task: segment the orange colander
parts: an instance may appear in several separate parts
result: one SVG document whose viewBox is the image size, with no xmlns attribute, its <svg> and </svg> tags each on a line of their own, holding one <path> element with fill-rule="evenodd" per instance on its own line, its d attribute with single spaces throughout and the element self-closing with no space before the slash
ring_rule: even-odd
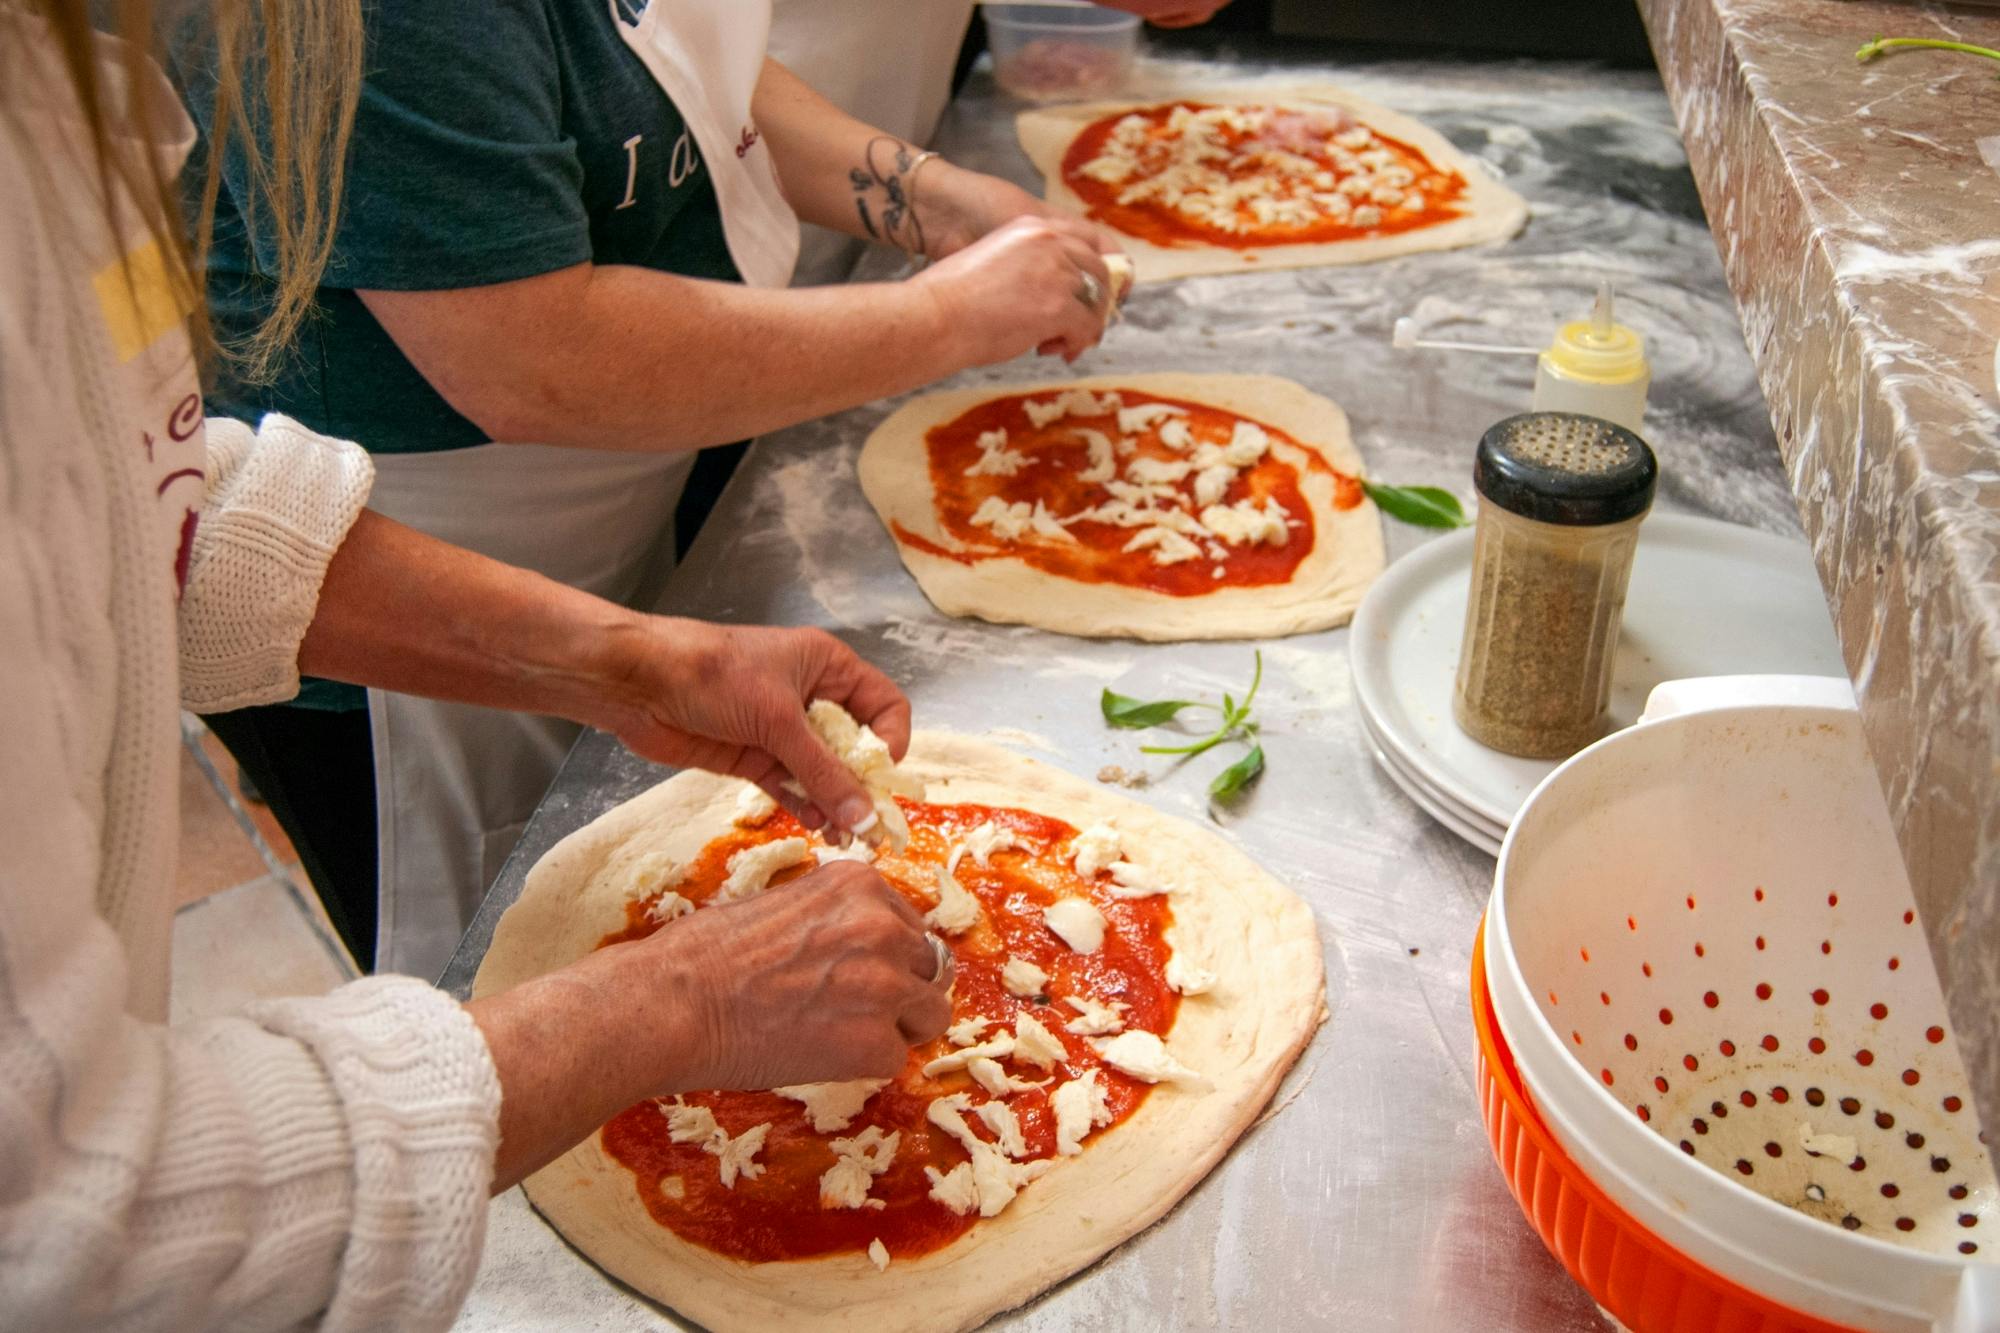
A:
<svg viewBox="0 0 2000 1333">
<path fill-rule="evenodd" d="M 1695 1323 L 1630 1290 L 1606 1307 L 1631 1328 L 1838 1326 L 1907 1330 L 2000 1328 L 2000 1196 L 1875 776 L 1844 686 L 1738 681 L 1662 685 L 1640 723 L 1567 761 L 1530 798 L 1504 844 L 1482 941 L 1498 1049 L 1508 1049 L 1524 1098 L 1563 1156 L 1647 1245 L 1710 1280 L 1742 1317 Z"/>
</svg>

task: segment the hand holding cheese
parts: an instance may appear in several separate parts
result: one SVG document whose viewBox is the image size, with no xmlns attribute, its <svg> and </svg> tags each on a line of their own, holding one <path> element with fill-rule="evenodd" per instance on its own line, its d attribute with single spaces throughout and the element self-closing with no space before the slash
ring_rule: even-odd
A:
<svg viewBox="0 0 2000 1333">
<path fill-rule="evenodd" d="M 1101 339 L 1107 312 L 1105 297 L 1116 289 L 1099 248 L 1101 236 L 1093 225 L 1075 219 L 1020 216 L 939 262 L 912 281 L 931 294 L 941 307 L 942 326 L 951 331 L 957 360 L 966 364 L 998 364 L 1035 349 L 1072 361 Z M 1093 303 L 1080 299 L 1094 282 L 1096 297 Z"/>
</svg>

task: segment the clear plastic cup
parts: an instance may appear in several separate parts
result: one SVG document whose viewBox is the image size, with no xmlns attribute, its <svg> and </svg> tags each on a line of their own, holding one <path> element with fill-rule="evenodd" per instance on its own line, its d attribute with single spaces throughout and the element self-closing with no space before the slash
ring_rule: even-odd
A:
<svg viewBox="0 0 2000 1333">
<path fill-rule="evenodd" d="M 1128 79 L 1138 47 L 1139 17 L 1089 4 L 1043 4 L 986 4 L 982 6 L 997 81 L 1004 91 L 1037 102 L 1089 99 L 1116 92 Z"/>
</svg>

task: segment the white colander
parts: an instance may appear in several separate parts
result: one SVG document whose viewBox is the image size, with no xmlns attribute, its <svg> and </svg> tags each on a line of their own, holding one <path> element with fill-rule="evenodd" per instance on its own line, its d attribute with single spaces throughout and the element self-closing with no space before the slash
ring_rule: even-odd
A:
<svg viewBox="0 0 2000 1333">
<path fill-rule="evenodd" d="M 1730 678 L 1661 685 L 1640 725 L 1603 740 L 1564 764 L 1534 792 L 1504 842 L 1485 929 L 1494 1007 L 1529 1093 L 1563 1147 L 1603 1190 L 1657 1236 L 1713 1271 L 1804 1314 L 1868 1329 L 2000 1328 L 2000 1196 L 1873 768 L 1844 681 Z"/>
</svg>

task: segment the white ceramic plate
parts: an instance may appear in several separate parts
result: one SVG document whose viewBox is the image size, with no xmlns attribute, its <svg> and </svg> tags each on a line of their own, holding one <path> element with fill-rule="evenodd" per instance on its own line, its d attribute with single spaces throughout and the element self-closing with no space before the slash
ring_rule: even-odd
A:
<svg viewBox="0 0 2000 1333">
<path fill-rule="evenodd" d="M 1740 526 L 1686 515 L 1654 514 L 1643 524 L 1627 599 L 1609 706 L 1614 729 L 1636 720 L 1651 689 L 1662 681 L 1688 677 L 1755 673 L 1845 675 L 1819 581 L 1805 544 Z M 1377 746 L 1428 789 L 1483 825 L 1506 829 L 1532 789 L 1557 766 L 1554 762 L 1516 758 L 1486 748 L 1463 734 L 1452 719 L 1451 700 L 1469 580 L 1473 532 L 1470 528 L 1435 540 L 1393 564 L 1372 588 L 1355 614 L 1349 642 L 1357 699 Z"/>
<path fill-rule="evenodd" d="M 1371 754 L 1377 765 L 1397 788 L 1416 805 L 1456 835 L 1489 854 L 1497 857 L 1505 832 L 1505 828 L 1497 828 L 1434 789 L 1385 748 L 1364 715 L 1363 720 Z"/>
</svg>

